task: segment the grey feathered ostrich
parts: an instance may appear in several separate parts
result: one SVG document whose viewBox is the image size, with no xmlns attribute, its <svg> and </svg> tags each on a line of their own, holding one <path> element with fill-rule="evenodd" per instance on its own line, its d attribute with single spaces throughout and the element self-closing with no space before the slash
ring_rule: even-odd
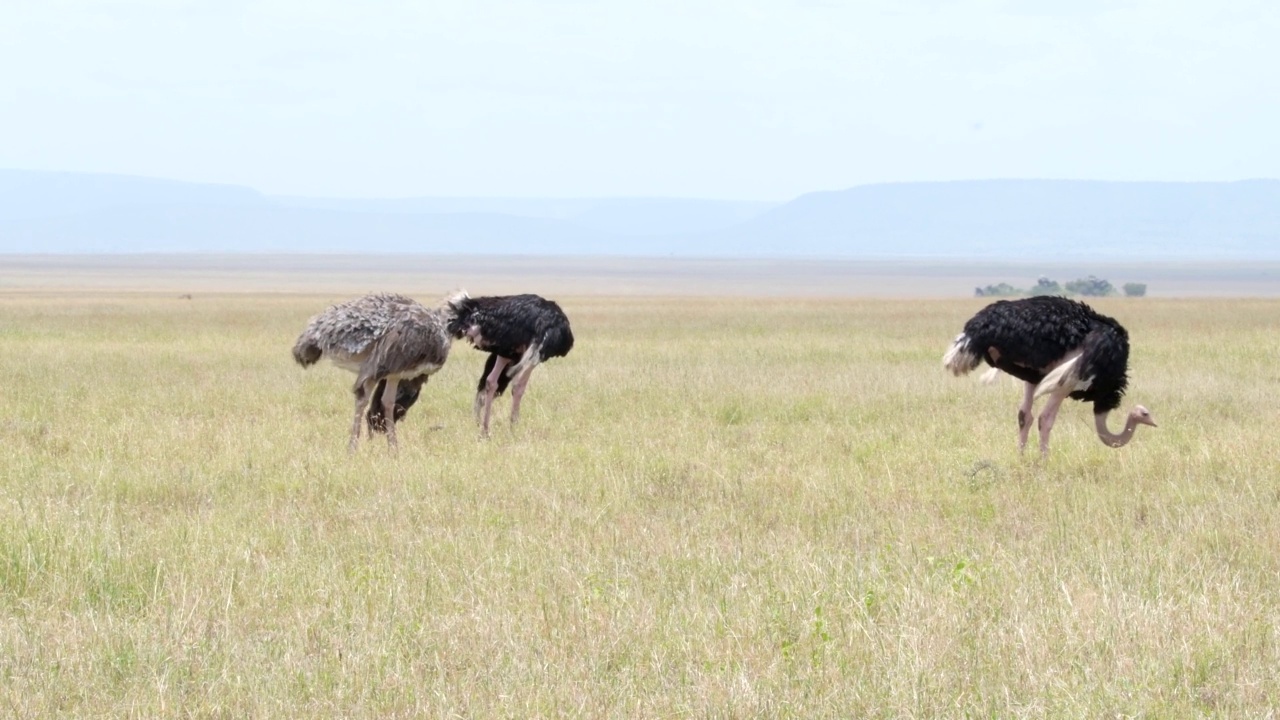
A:
<svg viewBox="0 0 1280 720">
<path fill-rule="evenodd" d="M 1148 410 L 1139 404 L 1129 413 L 1123 430 L 1119 434 L 1110 432 L 1106 423 L 1108 414 L 1119 406 L 1127 385 L 1128 333 L 1115 319 L 1099 314 L 1082 302 L 1052 295 L 1009 301 L 997 301 L 977 313 L 965 325 L 943 358 L 944 367 L 956 375 L 967 374 L 984 361 L 993 367 L 992 375 L 1001 370 L 1025 382 L 1024 398 L 1018 412 L 1019 450 L 1024 449 L 1029 435 L 1032 404 L 1037 397 L 1050 395 L 1038 419 L 1041 453 L 1047 456 L 1050 433 L 1060 407 L 1065 398 L 1093 402 L 1097 436 L 1107 445 L 1119 448 L 1131 440 L 1138 424 L 1156 426 Z"/>
<path fill-rule="evenodd" d="M 428 308 L 409 298 L 396 294 L 376 293 L 330 307 L 312 318 L 293 346 L 293 357 L 304 368 L 324 358 L 357 375 L 353 390 L 355 397 L 355 411 L 349 444 L 351 451 L 358 446 L 362 415 L 372 399 L 375 406 L 368 409 L 369 437 L 376 431 L 386 431 L 390 447 L 397 446 L 396 424 L 416 401 L 422 386 L 446 362 L 452 340 L 447 329 L 452 316 L 452 305 L 447 302 L 438 308 Z"/>
<path fill-rule="evenodd" d="M 479 382 L 474 407 L 484 434 L 488 436 L 493 400 L 512 383 L 512 403 L 511 420 L 513 424 L 518 420 L 520 403 L 534 367 L 547 359 L 567 355 L 573 346 L 574 340 L 567 317 L 556 303 L 536 295 L 492 296 L 472 298 L 463 294 L 450 300 L 454 315 L 449 324 L 449 332 L 456 339 L 466 338 L 478 349 L 490 353 Z"/>
</svg>

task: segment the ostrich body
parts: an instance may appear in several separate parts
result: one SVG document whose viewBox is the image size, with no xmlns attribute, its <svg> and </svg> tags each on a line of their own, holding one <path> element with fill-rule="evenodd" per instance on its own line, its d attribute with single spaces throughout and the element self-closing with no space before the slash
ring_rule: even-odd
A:
<svg viewBox="0 0 1280 720">
<path fill-rule="evenodd" d="M 573 346 L 574 340 L 567 317 L 556 303 L 536 295 L 492 296 L 472 298 L 465 294 L 450 301 L 454 314 L 448 330 L 455 339 L 465 338 L 477 349 L 490 353 L 478 384 L 474 407 L 484 435 L 488 435 L 494 397 L 502 394 L 510 384 L 512 388 L 511 423 L 518 421 L 520 404 L 531 373 L 538 364 L 550 358 L 568 355 Z"/>
<path fill-rule="evenodd" d="M 1042 296 L 1012 301 L 1000 300 L 985 307 L 968 321 L 943 358 L 944 367 L 956 375 L 967 374 L 984 361 L 992 367 L 991 376 L 1001 370 L 1025 382 L 1025 394 L 1018 411 L 1019 449 L 1024 449 L 1028 438 L 1033 400 L 1044 395 L 1050 396 L 1038 419 L 1041 453 L 1047 456 L 1050 433 L 1062 402 L 1067 398 L 1094 403 L 1095 429 L 1102 443 L 1118 448 L 1130 442 L 1138 424 L 1156 425 L 1147 409 L 1138 404 L 1128 415 L 1123 431 L 1113 434 L 1106 425 L 1107 415 L 1119 406 L 1127 385 L 1128 333 L 1115 319 L 1099 314 L 1084 303 L 1057 296 Z"/>
<path fill-rule="evenodd" d="M 292 356 L 304 368 L 324 358 L 357 375 L 353 390 L 355 397 L 355 411 L 349 444 L 351 451 L 358 446 L 361 427 L 361 416 L 372 401 L 368 416 L 370 438 L 375 431 L 386 431 L 389 446 L 397 446 L 395 426 L 417 399 L 421 389 L 431 375 L 440 369 L 447 359 L 452 340 L 447 329 L 452 313 L 450 305 L 430 309 L 409 298 L 397 294 L 376 293 L 333 306 L 312 318 L 295 343 Z"/>
</svg>

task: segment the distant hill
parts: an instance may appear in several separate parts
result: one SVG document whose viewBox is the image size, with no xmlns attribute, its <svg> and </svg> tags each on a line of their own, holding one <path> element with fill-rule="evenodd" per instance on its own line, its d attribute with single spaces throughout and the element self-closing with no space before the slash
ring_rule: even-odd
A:
<svg viewBox="0 0 1280 720">
<path fill-rule="evenodd" d="M 262 207 L 269 202 L 258 192 L 249 188 L 227 185 L 187 183 L 168 180 L 105 174 L 37 172 L 0 169 L 0 227 L 11 221 L 53 218 L 115 209 L 175 206 Z M 8 238 L 0 235 L 0 244 Z"/>
<path fill-rule="evenodd" d="M 0 253 L 155 252 L 313 252 L 599 254 L 670 254 L 684 249 L 684 236 L 729 228 L 773 208 L 773 203 L 666 198 L 567 199 L 471 198 L 339 199 L 266 196 L 251 188 L 110 175 L 0 170 Z"/>
<path fill-rule="evenodd" d="M 1280 180 L 1258 180 L 1227 183 L 1134 183 L 1038 180 L 1008 180 L 868 185 L 841 191 L 808 193 L 784 204 L 669 198 L 541 199 L 473 198 L 335 199 L 267 196 L 250 188 L 122 176 L 0 170 L 0 253 L 129 252 L 314 252 L 686 256 L 1087 258 L 1280 258 Z"/>
<path fill-rule="evenodd" d="M 988 256 L 1009 257 L 1098 256 L 1151 257 L 1250 256 L 1280 257 L 1280 180 L 1257 180 L 1226 183 L 1164 183 L 1031 180 L 996 180 L 868 185 L 842 191 L 809 193 L 726 232 L 716 234 L 710 249 L 756 255 L 794 254 L 830 254 L 860 256 Z"/>
<path fill-rule="evenodd" d="M 565 221 L 572 225 L 610 235 L 645 236 L 706 232 L 727 228 L 755 217 L 777 205 L 776 203 L 673 198 L 612 198 L 590 199 L 492 198 L 413 198 L 382 200 L 353 200 L 286 197 L 272 197 L 272 203 L 286 207 L 384 214 L 454 214 L 495 215 Z"/>
</svg>

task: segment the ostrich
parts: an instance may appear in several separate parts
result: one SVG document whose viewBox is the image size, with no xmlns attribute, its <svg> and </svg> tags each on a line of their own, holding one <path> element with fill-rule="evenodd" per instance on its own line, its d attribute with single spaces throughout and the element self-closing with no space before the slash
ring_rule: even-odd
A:
<svg viewBox="0 0 1280 720">
<path fill-rule="evenodd" d="M 478 384 L 474 407 L 484 435 L 488 436 L 493 400 L 512 384 L 511 424 L 518 420 L 520 403 L 531 373 L 538 364 L 550 358 L 568 355 L 573 346 L 574 340 L 567 317 L 556 303 L 531 294 L 471 298 L 463 293 L 450 301 L 454 313 L 447 329 L 455 339 L 467 338 L 475 348 L 490 353 Z"/>
<path fill-rule="evenodd" d="M 313 317 L 298 338 L 293 349 L 294 359 L 304 368 L 327 356 L 335 365 L 358 374 L 354 387 L 355 411 L 349 444 L 351 451 L 357 449 L 361 427 L 361 416 L 372 399 L 375 405 L 369 409 L 368 419 L 370 438 L 375 431 L 386 431 L 389 447 L 397 446 L 396 424 L 416 401 L 422 386 L 430 376 L 445 364 L 452 341 L 447 330 L 452 314 L 452 305 L 447 302 L 440 308 L 428 308 L 407 297 L 395 294 L 375 293 L 334 306 Z"/>
<path fill-rule="evenodd" d="M 398 422 L 407 414 L 408 410 L 418 399 L 423 385 L 427 382 L 429 375 L 425 374 L 401 381 L 396 385 L 394 405 L 393 422 Z M 383 397 L 386 385 L 386 379 L 379 381 L 371 399 L 366 417 L 367 418 L 370 435 L 375 432 L 386 433 L 387 428 L 383 406 L 384 402 Z"/>
<path fill-rule="evenodd" d="M 1050 396 L 1038 419 L 1041 454 L 1047 456 L 1050 433 L 1059 409 L 1065 398 L 1093 402 L 1096 432 L 1103 443 L 1116 449 L 1130 442 L 1138 424 L 1157 426 L 1147 409 L 1139 404 L 1129 413 L 1123 431 L 1112 434 L 1106 424 L 1107 415 L 1119 406 L 1127 385 L 1128 333 L 1115 319 L 1099 314 L 1082 302 L 1054 296 L 1041 296 L 1012 301 L 996 301 L 977 313 L 965 325 L 943 358 L 943 366 L 957 376 L 972 371 L 984 360 L 993 367 L 988 376 L 993 377 L 1001 370 L 1025 382 L 1025 394 L 1018 412 L 1019 450 L 1024 449 L 1029 435 L 1033 401 L 1044 394 Z"/>
</svg>

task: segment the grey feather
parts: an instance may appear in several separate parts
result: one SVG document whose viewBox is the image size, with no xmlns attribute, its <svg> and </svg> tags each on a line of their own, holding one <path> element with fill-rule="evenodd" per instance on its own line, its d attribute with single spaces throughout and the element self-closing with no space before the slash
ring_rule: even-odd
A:
<svg viewBox="0 0 1280 720">
<path fill-rule="evenodd" d="M 417 399 L 417 391 L 429 375 L 439 370 L 447 360 L 452 340 L 448 327 L 455 314 L 454 307 L 446 301 L 437 307 L 428 308 L 405 296 L 391 293 L 373 293 L 329 308 L 311 318 L 296 341 L 292 352 L 296 361 L 305 367 L 326 358 L 339 367 L 355 373 L 357 378 L 353 388 L 358 404 L 366 402 L 366 387 L 372 382 L 387 380 L 414 381 L 397 390 L 397 416 Z M 370 408 L 370 427 L 376 429 L 385 425 L 381 408 Z"/>
<path fill-rule="evenodd" d="M 375 293 L 333 306 L 311 318 L 306 328 L 297 339 L 294 348 L 294 357 L 300 364 L 309 365 L 326 356 L 336 360 L 336 356 L 351 356 L 360 355 L 382 336 L 396 319 L 411 312 L 416 308 L 427 310 L 415 301 L 402 295 L 387 293 Z"/>
</svg>

